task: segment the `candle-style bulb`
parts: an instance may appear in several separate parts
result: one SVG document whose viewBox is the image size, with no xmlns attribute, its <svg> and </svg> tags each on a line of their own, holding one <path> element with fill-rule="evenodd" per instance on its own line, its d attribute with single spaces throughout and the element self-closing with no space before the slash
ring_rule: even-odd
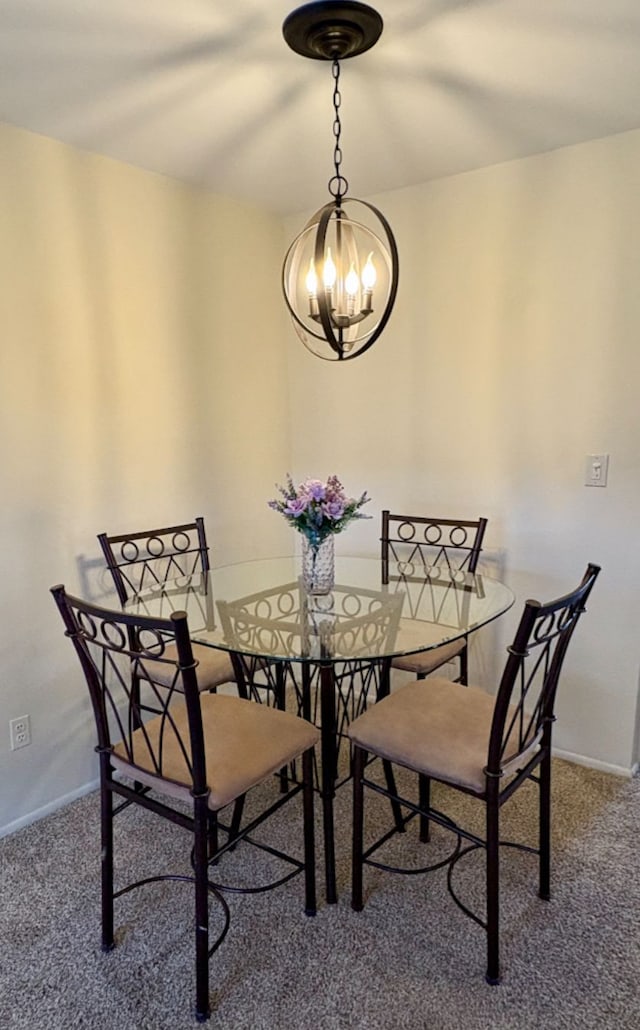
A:
<svg viewBox="0 0 640 1030">
<path fill-rule="evenodd" d="M 348 273 L 345 280 L 345 289 L 347 294 L 353 297 L 357 294 L 359 286 L 359 281 L 358 276 L 355 270 L 354 263 L 352 262 Z"/>
<path fill-rule="evenodd" d="M 323 274 L 323 282 L 326 289 L 331 291 L 334 287 L 337 279 L 337 269 L 331 254 L 331 249 L 330 246 L 327 250 L 327 254 L 325 260 Z"/>
<path fill-rule="evenodd" d="M 370 252 L 362 272 L 362 282 L 363 286 L 366 291 L 372 291 L 375 285 L 377 277 L 376 271 L 373 262 L 373 252 Z"/>
<path fill-rule="evenodd" d="M 305 280 L 306 289 L 310 297 L 317 295 L 317 277 L 313 257 L 309 260 L 309 268 Z"/>
</svg>

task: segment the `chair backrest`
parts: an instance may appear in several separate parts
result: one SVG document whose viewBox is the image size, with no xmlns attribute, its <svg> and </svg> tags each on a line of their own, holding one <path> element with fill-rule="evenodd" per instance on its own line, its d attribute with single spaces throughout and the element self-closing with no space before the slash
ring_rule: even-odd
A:
<svg viewBox="0 0 640 1030">
<path fill-rule="evenodd" d="M 172 580 L 184 576 L 192 576 L 197 572 L 209 572 L 209 558 L 203 518 L 198 516 L 192 523 L 119 535 L 99 534 L 98 538 L 108 567 L 113 577 L 120 601 L 123 605 L 132 598 L 148 588 L 164 586 Z"/>
<path fill-rule="evenodd" d="M 580 585 L 572 592 L 545 604 L 532 600 L 527 601 L 512 645 L 508 649 L 509 653 L 496 698 L 488 753 L 487 774 L 497 778 L 520 767 L 542 747 L 549 747 L 558 681 L 569 643 L 600 569 L 597 565 L 589 564 Z"/>
<path fill-rule="evenodd" d="M 381 591 L 337 585 L 333 588 L 329 599 L 309 597 L 296 581 L 276 588 L 272 588 L 239 598 L 233 602 L 217 601 L 217 607 L 226 643 L 231 647 L 265 657 L 305 656 L 318 659 L 323 657 L 352 659 L 372 657 L 385 653 L 394 647 L 405 594 L 391 594 Z"/>
<path fill-rule="evenodd" d="M 98 740 L 97 751 L 131 767 L 132 776 L 138 770 L 145 783 L 150 777 L 171 779 L 197 794 L 206 790 L 206 770 L 200 698 L 186 614 L 178 611 L 166 619 L 130 615 L 89 604 L 66 593 L 64 586 L 55 586 L 51 591 L 81 663 L 91 698 Z"/>
<path fill-rule="evenodd" d="M 480 555 L 487 522 L 486 517 L 475 520 L 441 519 L 417 516 L 394 514 L 384 509 L 382 516 L 381 549 L 383 583 L 389 583 L 389 562 L 396 562 L 401 570 L 413 566 L 418 570 L 443 565 L 453 571 L 475 573 Z"/>
</svg>

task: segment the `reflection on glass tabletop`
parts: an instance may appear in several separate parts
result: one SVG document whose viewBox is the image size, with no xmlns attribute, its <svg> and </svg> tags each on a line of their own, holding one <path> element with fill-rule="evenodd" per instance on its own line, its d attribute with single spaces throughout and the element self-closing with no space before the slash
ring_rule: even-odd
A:
<svg viewBox="0 0 640 1030">
<path fill-rule="evenodd" d="M 166 617 L 173 611 L 187 611 L 193 641 L 244 654 L 298 661 L 337 661 L 391 657 L 433 648 L 482 627 L 508 610 L 515 599 L 507 585 L 480 573 L 456 572 L 442 566 L 424 566 L 418 563 L 390 563 L 389 582 L 383 585 L 381 559 L 336 556 L 335 585 L 329 594 L 307 594 L 300 576 L 300 556 L 254 560 L 215 568 L 206 576 L 183 577 L 141 594 L 126 606 L 137 613 Z"/>
</svg>

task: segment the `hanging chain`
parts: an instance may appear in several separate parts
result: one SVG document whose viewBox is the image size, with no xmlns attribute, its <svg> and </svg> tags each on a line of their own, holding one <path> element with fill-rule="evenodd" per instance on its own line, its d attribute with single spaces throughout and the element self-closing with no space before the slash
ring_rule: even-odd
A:
<svg viewBox="0 0 640 1030">
<path fill-rule="evenodd" d="M 334 81 L 333 101 L 334 111 L 333 134 L 335 139 L 334 152 L 334 174 L 329 181 L 328 186 L 329 191 L 339 205 L 342 198 L 348 191 L 348 182 L 341 173 L 342 151 L 340 144 L 341 124 L 339 111 L 341 104 L 341 94 L 339 88 L 340 64 L 338 59 L 334 58 L 332 65 L 332 74 Z"/>
</svg>

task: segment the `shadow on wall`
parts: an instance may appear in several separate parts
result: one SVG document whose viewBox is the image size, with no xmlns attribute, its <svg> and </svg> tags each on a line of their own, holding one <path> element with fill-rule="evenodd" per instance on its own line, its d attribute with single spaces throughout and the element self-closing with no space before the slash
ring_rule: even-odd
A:
<svg viewBox="0 0 640 1030">
<path fill-rule="evenodd" d="M 79 555 L 76 560 L 78 575 L 78 581 L 80 585 L 80 596 L 85 600 L 96 604 L 100 604 L 120 610 L 120 605 L 111 574 L 106 566 L 103 557 L 87 557 L 83 555 Z"/>
<path fill-rule="evenodd" d="M 514 606 L 504 616 L 495 620 L 471 635 L 469 642 L 469 682 L 483 688 L 492 694 L 496 693 L 506 658 L 506 649 L 513 635 L 511 613 L 519 608 L 517 597 Z M 495 550 L 483 550 L 477 569 L 478 573 L 501 582 L 506 582 L 506 552 L 500 548 Z"/>
</svg>

